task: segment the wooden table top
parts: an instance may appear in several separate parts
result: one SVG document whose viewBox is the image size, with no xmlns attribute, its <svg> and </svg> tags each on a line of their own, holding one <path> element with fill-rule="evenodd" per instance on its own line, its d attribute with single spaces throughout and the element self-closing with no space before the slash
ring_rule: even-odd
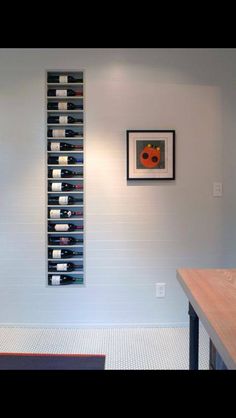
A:
<svg viewBox="0 0 236 418">
<path fill-rule="evenodd" d="M 216 348 L 226 365 L 230 369 L 236 369 L 236 269 L 177 269 L 177 278 L 199 318 Z"/>
</svg>

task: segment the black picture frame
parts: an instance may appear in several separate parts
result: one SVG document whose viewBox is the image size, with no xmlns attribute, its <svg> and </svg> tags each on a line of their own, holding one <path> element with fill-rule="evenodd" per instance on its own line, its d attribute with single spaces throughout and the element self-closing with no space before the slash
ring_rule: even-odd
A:
<svg viewBox="0 0 236 418">
<path fill-rule="evenodd" d="M 175 130 L 126 130 L 127 152 L 127 180 L 175 180 L 175 147 L 176 137 Z"/>
</svg>

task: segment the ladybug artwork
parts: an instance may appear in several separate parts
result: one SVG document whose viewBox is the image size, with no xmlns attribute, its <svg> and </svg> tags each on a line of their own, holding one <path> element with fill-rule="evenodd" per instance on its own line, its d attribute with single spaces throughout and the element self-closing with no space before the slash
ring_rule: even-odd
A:
<svg viewBox="0 0 236 418">
<path fill-rule="evenodd" d="M 139 156 L 140 162 L 145 168 L 149 168 L 150 169 L 155 168 L 159 165 L 160 161 L 160 148 L 150 144 L 148 144 L 148 145 L 144 147 Z"/>
</svg>

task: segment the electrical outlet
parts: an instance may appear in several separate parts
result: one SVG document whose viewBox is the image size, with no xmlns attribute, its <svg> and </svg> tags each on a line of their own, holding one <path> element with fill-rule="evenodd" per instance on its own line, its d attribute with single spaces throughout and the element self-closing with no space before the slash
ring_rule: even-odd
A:
<svg viewBox="0 0 236 418">
<path fill-rule="evenodd" d="M 164 283 L 156 283 L 156 297 L 162 298 L 160 297 L 165 297 L 165 288 L 166 284 Z"/>
</svg>

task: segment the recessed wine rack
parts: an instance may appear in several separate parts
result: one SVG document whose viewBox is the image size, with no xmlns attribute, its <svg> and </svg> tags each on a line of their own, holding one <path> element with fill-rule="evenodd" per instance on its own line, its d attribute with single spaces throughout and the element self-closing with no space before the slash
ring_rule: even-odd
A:
<svg viewBox="0 0 236 418">
<path fill-rule="evenodd" d="M 46 72 L 46 109 L 47 131 L 46 135 L 47 147 L 47 248 L 47 282 L 49 286 L 67 285 L 73 286 L 84 284 L 84 156 L 84 76 L 83 71 L 66 70 L 51 70 Z"/>
</svg>

